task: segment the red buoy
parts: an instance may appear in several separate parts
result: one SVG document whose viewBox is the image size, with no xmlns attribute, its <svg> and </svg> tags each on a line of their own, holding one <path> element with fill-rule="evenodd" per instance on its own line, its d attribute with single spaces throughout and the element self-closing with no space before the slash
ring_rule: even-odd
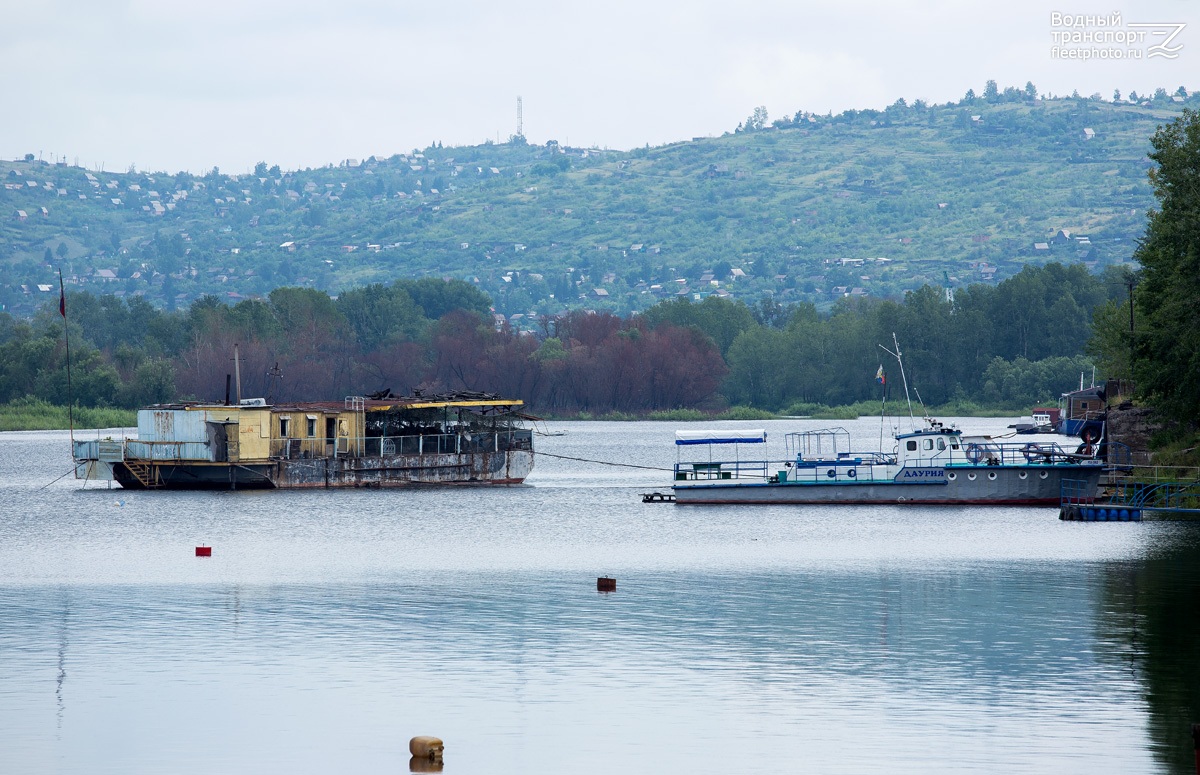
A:
<svg viewBox="0 0 1200 775">
<path fill-rule="evenodd" d="M 616 590 L 616 579 L 605 576 L 597 578 L 597 590 L 601 592 L 612 592 Z"/>
<path fill-rule="evenodd" d="M 195 550 L 195 556 L 200 557 L 211 557 L 212 553 L 211 547 L 205 546 L 198 546 Z"/>
</svg>

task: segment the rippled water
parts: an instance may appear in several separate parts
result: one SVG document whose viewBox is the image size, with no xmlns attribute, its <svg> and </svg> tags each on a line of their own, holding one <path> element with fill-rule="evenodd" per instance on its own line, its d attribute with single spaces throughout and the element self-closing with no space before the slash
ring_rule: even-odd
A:
<svg viewBox="0 0 1200 775">
<path fill-rule="evenodd" d="M 446 773 L 514 773 L 1045 772 L 1172 772 L 1191 763 L 1187 721 L 1198 719 L 1200 548 L 1193 525 L 1059 522 L 1055 508 L 778 507 L 642 505 L 638 493 L 668 486 L 675 425 L 662 423 L 563 423 L 567 436 L 536 438 L 541 455 L 528 485 L 519 488 L 252 493 L 140 493 L 52 479 L 70 469 L 65 433 L 0 434 L 0 772 L 116 773 L 407 772 L 409 736 L 435 733 L 447 742 Z M 775 456 L 782 431 L 827 424 L 777 421 L 766 424 Z M 879 423 L 862 419 L 845 426 L 873 447 Z M 598 595 L 594 579 L 616 576 L 618 592 Z M 1008 419 L 961 423 L 1003 432 Z M 200 543 L 213 546 L 213 558 L 193 557 Z M 646 466 L 628 469 L 570 458 Z"/>
</svg>

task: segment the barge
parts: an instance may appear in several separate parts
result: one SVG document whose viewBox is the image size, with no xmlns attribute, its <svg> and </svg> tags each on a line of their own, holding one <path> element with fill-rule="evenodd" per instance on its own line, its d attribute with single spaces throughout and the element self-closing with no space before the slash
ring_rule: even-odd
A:
<svg viewBox="0 0 1200 775">
<path fill-rule="evenodd" d="M 265 399 L 244 399 L 233 405 L 192 402 L 156 405 L 138 410 L 137 437 L 73 441 L 76 479 L 114 481 L 129 489 L 268 489 L 411 486 L 416 485 L 514 485 L 522 483 L 534 467 L 533 434 L 524 421 L 534 419 L 522 413 L 523 401 L 479 393 L 457 393 L 432 397 L 352 396 L 340 402 L 312 402 L 269 405 Z"/>
</svg>

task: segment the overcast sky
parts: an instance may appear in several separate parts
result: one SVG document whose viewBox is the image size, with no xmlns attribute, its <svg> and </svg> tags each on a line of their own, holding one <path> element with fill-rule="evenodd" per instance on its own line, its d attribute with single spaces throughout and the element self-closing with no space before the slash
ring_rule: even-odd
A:
<svg viewBox="0 0 1200 775">
<path fill-rule="evenodd" d="M 641 0 L 580 4 L 533 1 L 424 0 L 2 0 L 0 71 L 5 74 L 0 111 L 0 158 L 32 153 L 109 170 L 202 171 L 246 172 L 259 160 L 293 169 L 409 151 L 439 141 L 448 146 L 506 139 L 517 130 L 517 96 L 523 97 L 524 131 L 529 141 L 625 149 L 729 132 L 762 104 L 772 119 L 801 110 L 836 113 L 849 108 L 883 108 L 900 97 L 945 103 L 994 79 L 1003 87 L 1032 81 L 1043 94 L 1152 92 L 1155 87 L 1200 89 L 1200 4 L 1192 0 L 1146 0 L 1127 7 L 1087 0 L 1061 4 L 1013 0 L 1001 3 L 877 0 L 812 3 L 801 0 Z M 1137 49 L 1143 59 L 1079 61 L 1054 56 L 1053 14 L 1120 17 L 1119 31 L 1147 32 L 1144 43 L 1100 43 L 1098 48 Z M 1187 24 L 1169 43 L 1175 57 L 1146 56 L 1148 47 L 1167 38 L 1137 24 Z M 1082 26 L 1070 29 L 1086 33 L 1113 27 Z M 1096 48 L 1094 43 L 1068 43 L 1064 48 Z"/>
</svg>

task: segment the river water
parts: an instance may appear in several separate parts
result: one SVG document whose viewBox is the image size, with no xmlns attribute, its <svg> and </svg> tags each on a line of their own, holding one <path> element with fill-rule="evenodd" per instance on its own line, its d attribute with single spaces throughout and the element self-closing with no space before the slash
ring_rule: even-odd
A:
<svg viewBox="0 0 1200 775">
<path fill-rule="evenodd" d="M 550 423 L 562 436 L 539 436 L 536 469 L 524 487 L 312 492 L 140 493 L 56 478 L 70 468 L 66 433 L 0 433 L 0 773 L 246 773 L 407 772 L 409 737 L 430 733 L 445 739 L 447 773 L 998 773 L 1191 772 L 1189 723 L 1200 719 L 1200 526 L 1171 523 L 1067 523 L 1052 508 L 777 507 L 643 505 L 638 493 L 668 488 L 677 423 Z M 814 420 L 716 424 L 768 428 L 772 458 L 782 455 L 782 432 L 828 425 Z M 870 449 L 878 445 L 879 422 L 841 422 Z M 1010 419 L 960 420 L 966 429 L 1003 432 Z M 602 574 L 618 579 L 614 594 L 595 591 Z M 212 558 L 194 557 L 197 545 L 212 546 Z"/>
</svg>

